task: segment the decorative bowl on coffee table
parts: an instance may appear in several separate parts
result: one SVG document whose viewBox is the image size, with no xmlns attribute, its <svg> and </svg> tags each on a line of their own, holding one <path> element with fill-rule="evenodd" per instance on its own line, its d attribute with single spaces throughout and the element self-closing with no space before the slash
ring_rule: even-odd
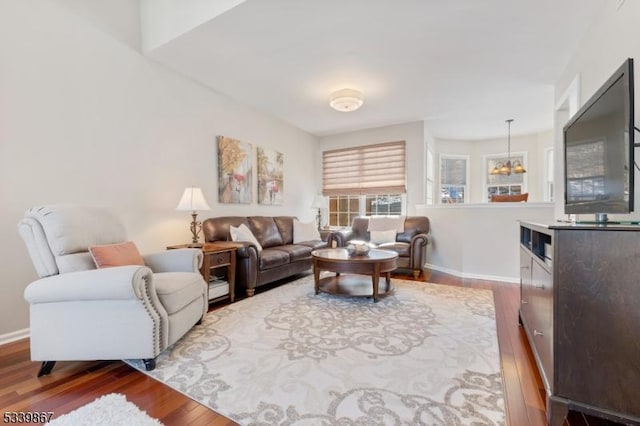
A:
<svg viewBox="0 0 640 426">
<path fill-rule="evenodd" d="M 350 255 L 355 256 L 364 256 L 368 254 L 370 249 L 371 248 L 369 244 L 365 242 L 353 242 L 347 246 L 347 249 Z"/>
</svg>

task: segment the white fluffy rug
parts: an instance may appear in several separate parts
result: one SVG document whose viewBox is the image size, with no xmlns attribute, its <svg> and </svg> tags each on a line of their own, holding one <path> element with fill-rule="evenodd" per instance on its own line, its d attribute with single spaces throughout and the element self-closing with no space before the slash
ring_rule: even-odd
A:
<svg viewBox="0 0 640 426">
<path fill-rule="evenodd" d="M 162 426 L 162 423 L 157 420 L 150 417 L 136 406 L 132 403 L 127 401 L 124 395 L 118 394 L 108 394 L 97 399 L 92 402 L 69 413 L 54 419 L 48 424 L 54 426 L 117 426 L 121 425 L 125 426 Z"/>
<path fill-rule="evenodd" d="M 394 279 L 395 292 L 374 304 L 370 298 L 347 298 L 324 294 L 314 295 L 313 278 L 309 276 L 208 313 L 204 321 L 158 358 L 156 370 L 146 373 L 190 397 L 244 425 L 402 425 L 501 425 L 505 422 L 502 380 L 492 292 L 488 291 L 400 280 Z M 127 362 L 144 372 L 141 362 Z"/>
</svg>

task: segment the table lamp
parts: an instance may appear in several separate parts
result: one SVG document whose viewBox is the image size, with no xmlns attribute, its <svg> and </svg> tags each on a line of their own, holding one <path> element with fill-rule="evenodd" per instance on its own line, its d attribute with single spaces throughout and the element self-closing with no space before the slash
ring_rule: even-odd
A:
<svg viewBox="0 0 640 426">
<path fill-rule="evenodd" d="M 318 229 L 320 229 L 321 225 L 321 217 L 322 219 L 321 210 L 327 207 L 327 198 L 324 196 L 319 194 L 314 197 L 313 203 L 312 201 L 311 208 L 317 209 L 317 219 Z"/>
<path fill-rule="evenodd" d="M 190 229 L 192 234 L 192 243 L 189 247 L 199 247 L 203 246 L 199 242 L 199 233 L 202 228 L 202 223 L 197 220 L 197 211 L 202 210 L 211 210 L 203 195 L 201 188 L 192 186 L 185 189 L 176 209 L 179 211 L 192 211 L 192 221 L 190 225 Z"/>
</svg>

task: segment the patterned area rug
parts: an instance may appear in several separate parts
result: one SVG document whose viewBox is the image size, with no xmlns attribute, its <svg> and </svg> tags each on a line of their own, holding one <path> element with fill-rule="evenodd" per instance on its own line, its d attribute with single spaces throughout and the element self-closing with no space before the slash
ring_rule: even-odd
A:
<svg viewBox="0 0 640 426">
<path fill-rule="evenodd" d="M 375 303 L 370 298 L 348 298 L 324 294 L 314 295 L 312 275 L 209 313 L 204 321 L 158 358 L 156 370 L 146 373 L 140 361 L 126 361 L 147 374 L 243 425 L 478 425 L 501 425 L 505 423 L 503 389 L 492 292 L 394 279 L 395 292 Z"/>
</svg>

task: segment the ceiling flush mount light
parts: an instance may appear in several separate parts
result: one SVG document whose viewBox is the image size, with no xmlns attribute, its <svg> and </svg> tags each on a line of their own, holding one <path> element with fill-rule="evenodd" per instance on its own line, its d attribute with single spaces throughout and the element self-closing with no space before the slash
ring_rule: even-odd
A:
<svg viewBox="0 0 640 426">
<path fill-rule="evenodd" d="M 496 175 L 500 174 L 503 175 L 511 175 L 512 172 L 518 174 L 526 173 L 526 170 L 518 160 L 515 160 L 512 165 L 510 154 L 510 130 L 511 122 L 515 121 L 513 119 L 506 120 L 508 127 L 508 158 L 507 162 L 503 164 L 499 163 L 495 165 L 489 174 Z"/>
<path fill-rule="evenodd" d="M 330 106 L 334 109 L 338 111 L 345 112 L 349 112 L 354 111 L 361 107 L 363 103 L 363 94 L 359 91 L 352 89 L 343 89 L 332 93 L 330 97 Z"/>
</svg>

